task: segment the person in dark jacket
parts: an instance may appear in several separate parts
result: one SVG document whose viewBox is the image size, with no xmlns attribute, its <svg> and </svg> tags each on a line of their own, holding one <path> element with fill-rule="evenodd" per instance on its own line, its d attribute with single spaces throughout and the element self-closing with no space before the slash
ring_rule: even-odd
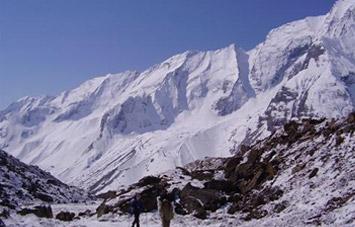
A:
<svg viewBox="0 0 355 227">
<path fill-rule="evenodd" d="M 180 200 L 181 194 L 181 193 L 178 188 L 174 188 L 171 193 L 171 201 L 173 201 L 175 213 L 177 214 L 186 215 L 188 213 L 183 207 L 181 204 L 181 198 Z"/>
<path fill-rule="evenodd" d="M 143 205 L 139 200 L 138 196 L 135 196 L 131 204 L 131 212 L 134 216 L 134 220 L 132 224 L 132 227 L 134 227 L 136 225 L 138 227 L 140 227 L 140 223 L 139 218 L 140 214 L 143 210 Z"/>
<path fill-rule="evenodd" d="M 0 218 L 0 227 L 6 227 L 6 226 L 2 220 Z"/>
</svg>

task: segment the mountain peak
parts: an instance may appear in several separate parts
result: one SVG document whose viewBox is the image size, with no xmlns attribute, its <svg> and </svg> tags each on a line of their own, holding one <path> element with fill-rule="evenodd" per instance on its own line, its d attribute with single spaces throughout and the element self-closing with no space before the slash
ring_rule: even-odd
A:
<svg viewBox="0 0 355 227">
<path fill-rule="evenodd" d="M 355 1 L 353 0 L 338 0 L 334 5 L 330 12 L 331 15 L 338 17 L 338 18 L 343 16 L 345 13 L 349 11 L 353 11 L 355 7 Z"/>
</svg>

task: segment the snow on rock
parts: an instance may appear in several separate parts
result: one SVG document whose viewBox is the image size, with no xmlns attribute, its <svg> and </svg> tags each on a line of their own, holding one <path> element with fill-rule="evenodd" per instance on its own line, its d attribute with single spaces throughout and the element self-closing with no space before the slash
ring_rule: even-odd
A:
<svg viewBox="0 0 355 227">
<path fill-rule="evenodd" d="M 21 162 L 0 149 L 0 207 L 4 207 L 12 209 L 19 209 L 20 206 L 40 201 L 47 203 L 58 203 L 81 202 L 88 200 L 90 196 L 82 190 L 75 187 L 68 186 L 52 176 L 49 173 L 42 170 L 35 166 L 29 166 Z"/>
</svg>

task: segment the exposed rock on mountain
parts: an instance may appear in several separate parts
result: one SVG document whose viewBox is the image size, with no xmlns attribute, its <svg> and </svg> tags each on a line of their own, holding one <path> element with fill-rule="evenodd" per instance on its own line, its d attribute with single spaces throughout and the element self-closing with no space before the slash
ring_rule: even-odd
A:
<svg viewBox="0 0 355 227">
<path fill-rule="evenodd" d="M 24 205 L 36 202 L 57 203 L 82 202 L 91 198 L 89 195 L 82 190 L 65 184 L 58 180 L 48 173 L 35 166 L 29 166 L 21 162 L 17 159 L 0 150 L 0 206 L 12 209 L 19 209 L 21 205 Z"/>
</svg>

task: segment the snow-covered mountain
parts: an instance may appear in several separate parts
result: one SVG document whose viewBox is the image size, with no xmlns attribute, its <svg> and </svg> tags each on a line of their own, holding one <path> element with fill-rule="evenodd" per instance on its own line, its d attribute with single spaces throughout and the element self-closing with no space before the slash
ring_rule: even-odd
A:
<svg viewBox="0 0 355 227">
<path fill-rule="evenodd" d="M 5 226 L 93 226 L 130 226 L 133 220 L 130 210 L 132 199 L 137 196 L 145 209 L 141 217 L 141 225 L 152 227 L 161 226 L 161 218 L 158 209 L 158 196 L 165 194 L 170 199 L 174 198 L 174 216 L 171 225 L 175 227 L 191 226 L 226 227 L 242 226 L 246 227 L 263 226 L 268 227 L 291 226 L 354 226 L 355 216 L 355 116 L 355 112 L 346 117 L 337 120 L 324 118 L 320 119 L 309 118 L 288 122 L 269 137 L 250 146 L 245 146 L 235 156 L 226 158 L 210 158 L 193 162 L 187 165 L 152 176 L 146 176 L 134 184 L 122 187 L 118 190 L 110 191 L 97 196 L 103 199 L 97 203 L 53 204 L 48 208 L 42 206 L 23 209 L 19 212 L 0 213 L 0 217 L 5 214 Z M 46 218 L 39 218 L 28 213 L 42 217 L 47 214 Z"/>
<path fill-rule="evenodd" d="M 55 97 L 26 97 L 14 103 L 0 113 L 0 148 L 12 151 L 11 154 L 27 163 L 38 165 L 66 182 L 87 188 L 94 192 L 101 192 L 135 182 L 145 175 L 158 173 L 207 157 L 229 157 L 235 149 L 242 144 L 264 138 L 284 124 L 289 119 L 310 116 L 342 117 L 355 110 L 355 2 L 351 0 L 339 0 L 328 14 L 289 23 L 271 31 L 265 41 L 247 53 L 234 45 L 218 50 L 201 52 L 189 51 L 172 57 L 142 72 L 126 72 L 93 79 L 84 83 L 77 88 L 63 93 Z"/>
</svg>

